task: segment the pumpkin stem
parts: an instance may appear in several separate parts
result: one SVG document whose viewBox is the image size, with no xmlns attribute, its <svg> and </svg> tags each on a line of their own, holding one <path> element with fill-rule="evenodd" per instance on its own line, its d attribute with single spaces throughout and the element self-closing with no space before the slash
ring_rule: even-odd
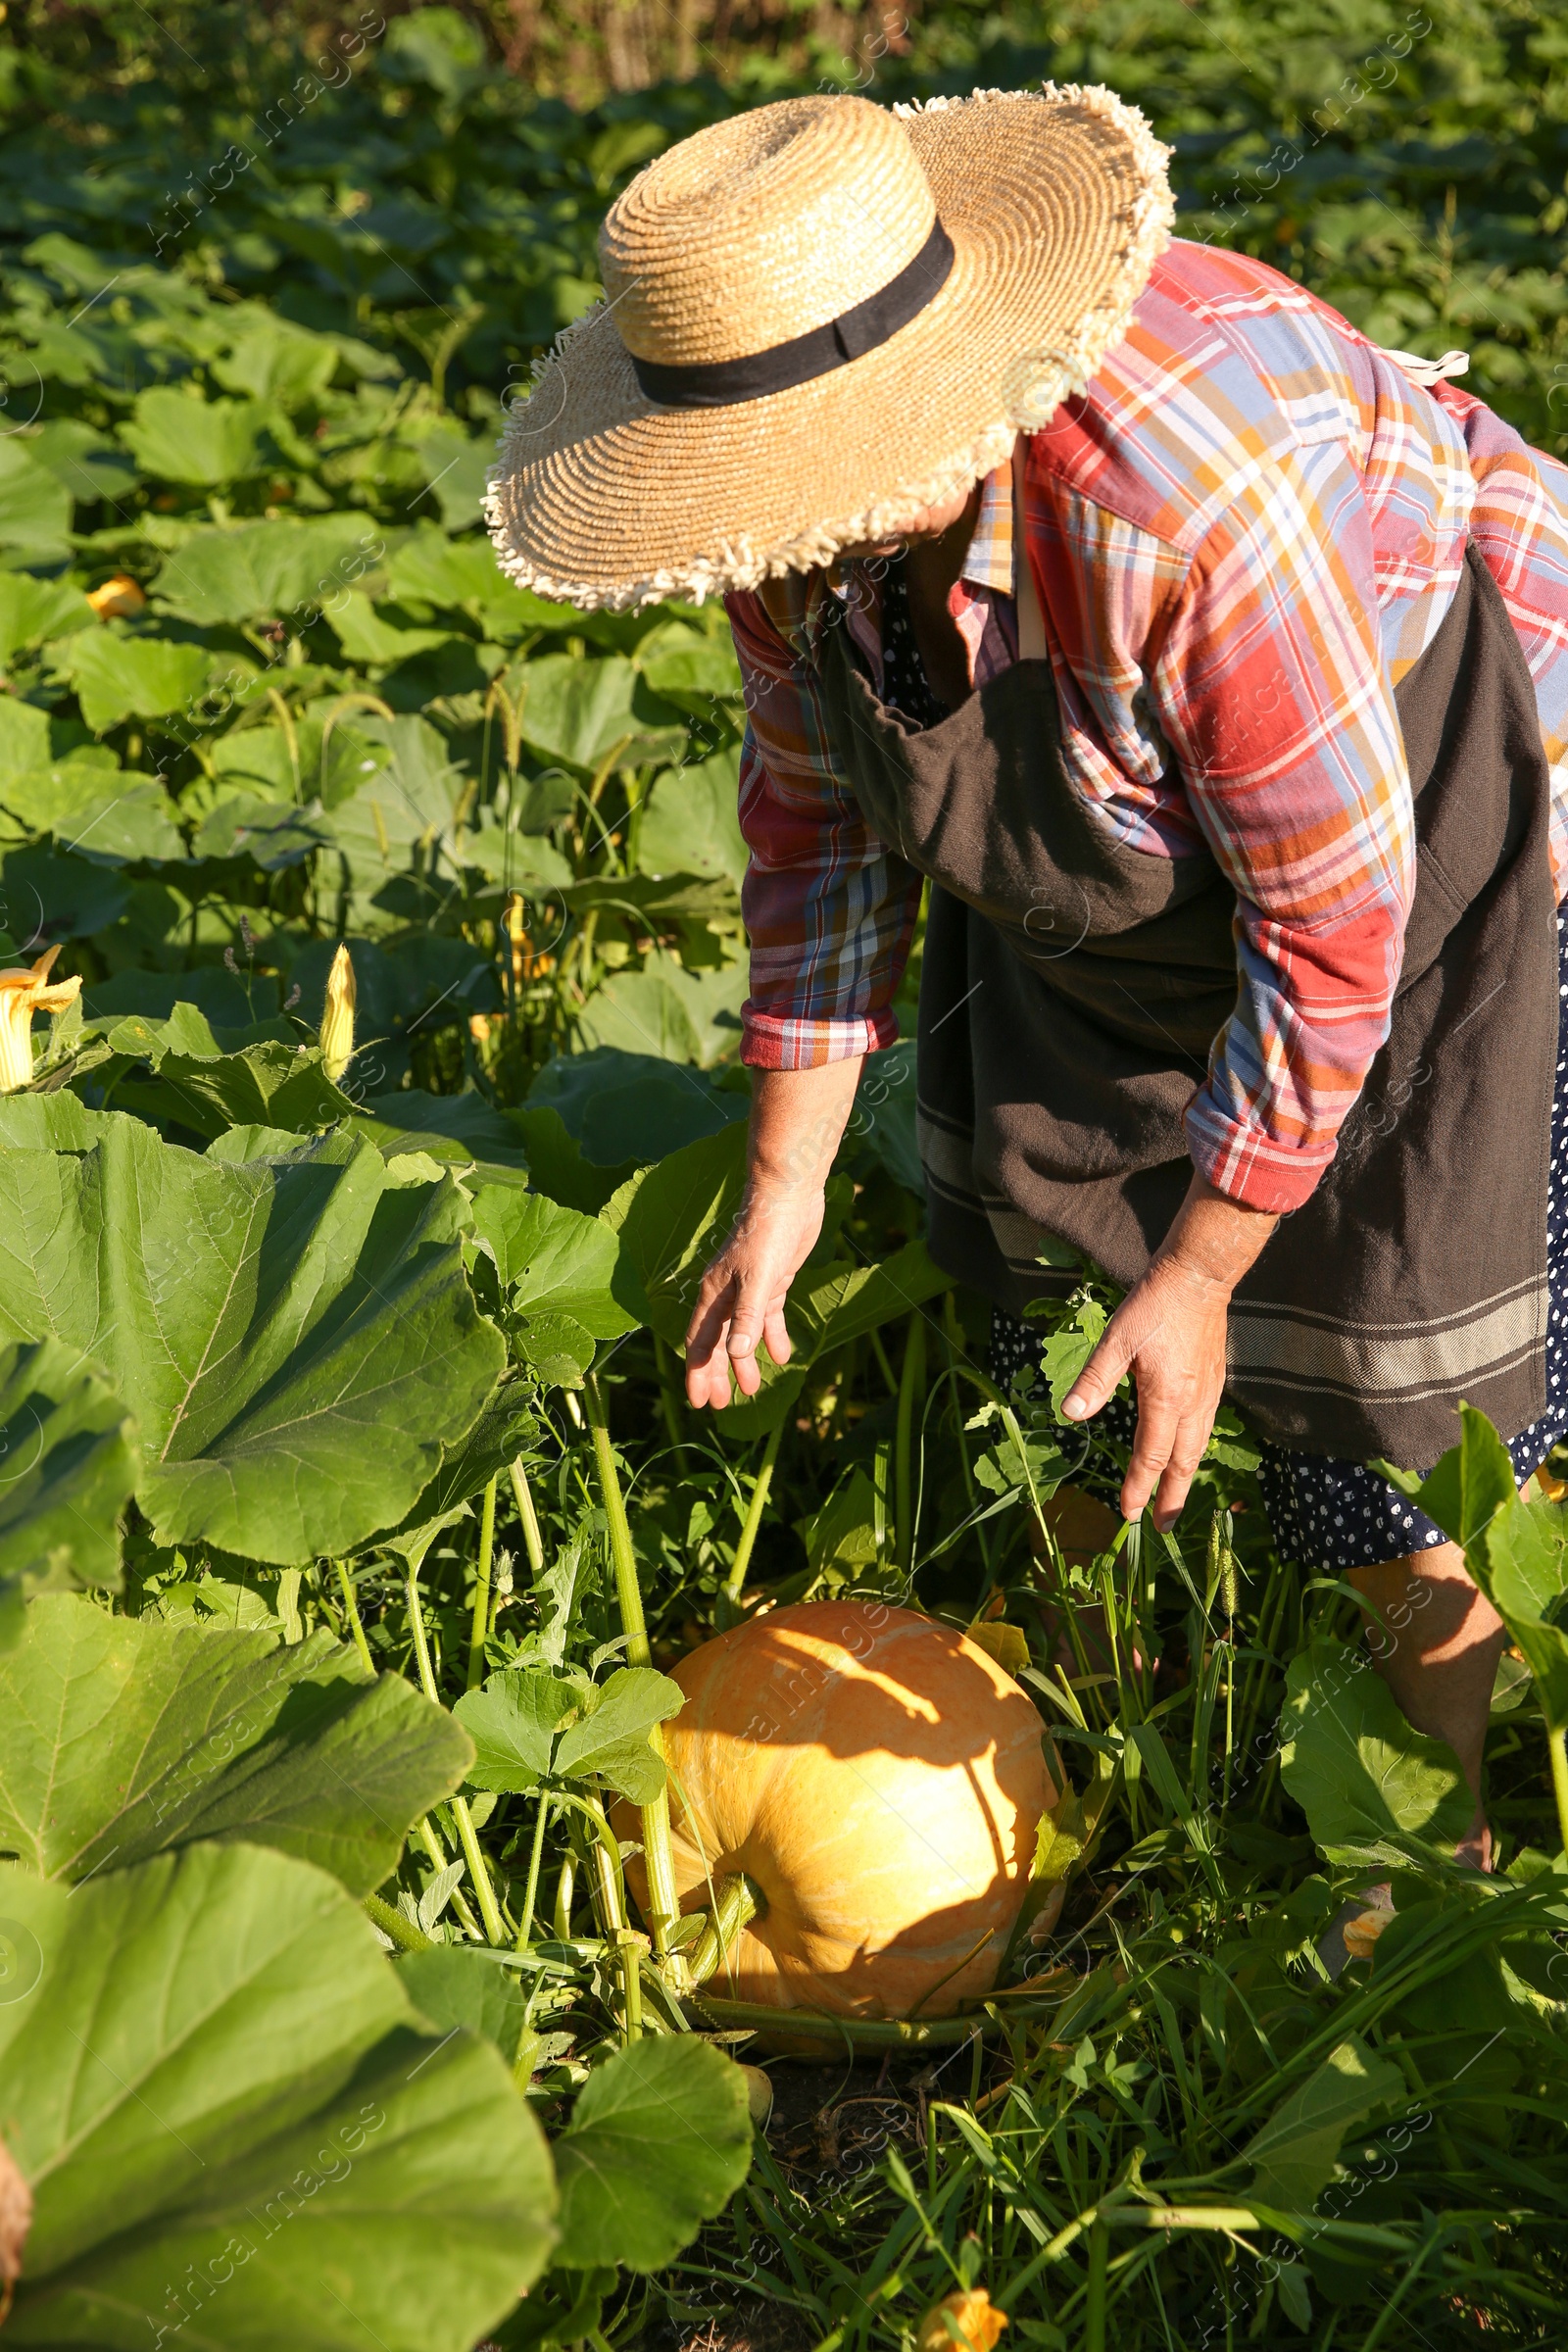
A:
<svg viewBox="0 0 1568 2352">
<path fill-rule="evenodd" d="M 600 1384 L 591 1371 L 585 1375 L 584 1393 L 608 1528 L 621 1622 L 626 1635 L 626 1662 L 631 1667 L 650 1668 L 653 1661 L 637 1576 L 636 1562 Z M 666 1784 L 653 1803 L 641 1809 L 649 1917 L 656 1951 L 662 1960 L 667 1955 L 669 1936 L 679 1913 Z M 662 1763 L 665 1760 L 661 1727 L 656 1723 L 648 1733 L 649 1742 Z"/>
<path fill-rule="evenodd" d="M 693 1985 L 703 1984 L 717 1972 L 748 1923 L 766 1912 L 766 1898 L 753 1880 L 742 1872 L 720 1880 L 713 1906 L 701 1935 L 687 1955 L 688 1979 Z"/>
</svg>

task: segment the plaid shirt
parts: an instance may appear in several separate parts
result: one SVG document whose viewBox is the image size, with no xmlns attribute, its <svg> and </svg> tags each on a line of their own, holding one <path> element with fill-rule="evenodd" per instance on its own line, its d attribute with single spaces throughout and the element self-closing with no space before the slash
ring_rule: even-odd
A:
<svg viewBox="0 0 1568 2352">
<path fill-rule="evenodd" d="M 1568 469 L 1530 448 L 1483 405 L 1446 383 L 1429 393 L 1315 296 L 1251 259 L 1177 241 L 1157 265 L 1129 329 L 1087 390 L 1027 442 L 1022 514 L 1058 697 L 1065 776 L 1112 840 L 1159 857 L 1212 854 L 1237 888 L 1238 1001 L 1186 1114 L 1194 1164 L 1231 1198 L 1285 1212 L 1310 1196 L 1388 1030 L 1415 870 L 1412 797 L 1393 692 L 1441 625 L 1473 539 L 1500 586 L 1533 675 L 1552 783 L 1552 856 L 1560 899 L 1568 872 Z M 919 906 L 921 877 L 872 834 L 832 762 L 812 654 L 832 598 L 881 682 L 876 566 L 847 564 L 842 577 L 796 573 L 727 599 L 750 716 L 741 768 L 740 816 L 752 857 L 742 899 L 753 952 L 743 1058 L 760 1067 L 805 1067 L 885 1047 Z M 986 483 L 974 537 L 950 604 L 978 685 L 1016 659 L 1011 484 L 1005 467 Z"/>
</svg>

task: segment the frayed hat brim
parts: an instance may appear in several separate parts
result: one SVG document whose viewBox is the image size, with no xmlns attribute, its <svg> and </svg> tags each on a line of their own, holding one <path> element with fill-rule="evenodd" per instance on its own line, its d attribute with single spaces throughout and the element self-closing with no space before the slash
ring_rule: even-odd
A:
<svg viewBox="0 0 1568 2352">
<path fill-rule="evenodd" d="M 661 407 L 643 393 L 607 303 L 567 328 L 510 416 L 484 506 L 502 570 L 518 585 L 584 609 L 630 609 L 665 598 L 701 599 L 829 563 L 849 547 L 895 537 L 923 510 L 964 490 L 1005 459 L 1017 432 L 1041 429 L 1063 399 L 1083 389 L 1117 341 L 1169 235 L 1173 209 L 1161 147 L 1141 115 L 1104 89 L 1048 85 L 1037 94 L 991 91 L 897 112 L 924 169 L 955 249 L 954 267 L 936 299 L 883 345 L 814 380 L 763 398 L 699 410 Z"/>
</svg>

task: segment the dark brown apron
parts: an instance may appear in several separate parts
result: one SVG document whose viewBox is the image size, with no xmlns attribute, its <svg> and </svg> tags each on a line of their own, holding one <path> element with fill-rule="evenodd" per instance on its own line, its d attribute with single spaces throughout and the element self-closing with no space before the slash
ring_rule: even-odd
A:
<svg viewBox="0 0 1568 2352">
<path fill-rule="evenodd" d="M 1472 548 L 1449 613 L 1396 694 L 1415 796 L 1419 870 L 1390 1036 L 1342 1133 L 1338 1153 L 1305 1205 L 1283 1219 L 1232 1302 L 1228 1393 L 1265 1438 L 1311 1452 L 1427 1466 L 1455 1440 L 1460 1398 L 1485 1409 L 1507 1438 L 1545 1409 L 1546 1188 L 1558 1026 L 1554 898 L 1547 853 L 1548 782 L 1532 681 L 1497 587 Z M 1234 889 L 1207 852 L 1175 860 L 1115 845 L 1087 812 L 1063 771 L 1050 662 L 1019 661 L 930 729 L 915 729 L 876 699 L 844 627 L 829 628 L 820 649 L 821 681 L 837 758 L 873 831 L 931 881 L 918 1022 L 919 1110 L 933 1252 L 945 1269 L 1014 1312 L 1076 1279 L 1059 1261 L 1078 1250 L 1126 1287 L 1143 1272 L 1182 1200 L 1192 1174 L 1182 1117 L 1238 997 Z"/>
</svg>

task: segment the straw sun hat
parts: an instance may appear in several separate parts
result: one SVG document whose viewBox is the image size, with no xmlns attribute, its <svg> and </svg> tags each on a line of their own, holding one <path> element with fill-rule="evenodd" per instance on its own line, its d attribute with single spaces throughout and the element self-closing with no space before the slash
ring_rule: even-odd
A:
<svg viewBox="0 0 1568 2352">
<path fill-rule="evenodd" d="M 707 595 L 830 562 L 846 546 L 898 535 L 921 510 L 967 488 L 1005 458 L 1016 431 L 1040 429 L 1065 395 L 1083 388 L 1117 339 L 1168 235 L 1172 210 L 1162 148 L 1140 114 L 1103 88 L 1048 85 L 1038 93 L 986 92 L 889 112 L 857 96 L 796 98 L 740 115 L 685 139 L 643 171 L 611 209 L 599 240 L 607 299 L 564 332 L 509 420 L 486 509 L 501 566 L 517 584 L 587 609 Z"/>
</svg>

